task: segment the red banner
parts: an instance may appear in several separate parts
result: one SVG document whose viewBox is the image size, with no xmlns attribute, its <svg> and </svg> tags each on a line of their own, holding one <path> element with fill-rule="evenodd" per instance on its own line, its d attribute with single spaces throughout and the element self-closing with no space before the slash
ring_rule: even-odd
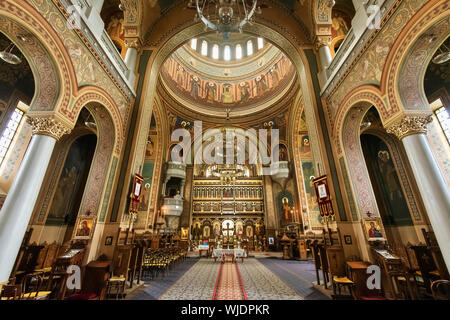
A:
<svg viewBox="0 0 450 320">
<path fill-rule="evenodd" d="M 137 213 L 140 201 L 140 197 L 142 192 L 142 188 L 143 182 L 144 180 L 142 176 L 138 174 L 135 174 L 132 192 L 130 196 L 131 199 L 130 204 L 130 213 Z"/>
<path fill-rule="evenodd" d="M 334 212 L 331 200 L 331 196 L 330 194 L 326 175 L 320 177 L 313 180 L 315 191 L 316 196 L 318 203 L 321 216 L 333 216 Z"/>
</svg>

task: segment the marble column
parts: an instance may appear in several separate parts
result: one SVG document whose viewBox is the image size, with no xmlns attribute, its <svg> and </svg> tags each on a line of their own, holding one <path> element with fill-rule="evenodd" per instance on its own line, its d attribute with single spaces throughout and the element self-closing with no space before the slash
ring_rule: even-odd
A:
<svg viewBox="0 0 450 320">
<path fill-rule="evenodd" d="M 417 116 L 405 117 L 388 128 L 387 132 L 396 135 L 403 143 L 425 207 L 434 232 L 447 267 L 450 269 L 450 192 L 448 187 L 436 160 L 433 154 L 426 136 L 427 130 L 427 124 L 432 121 L 431 115 L 427 117 Z"/>
<path fill-rule="evenodd" d="M 134 72 L 136 66 L 137 60 L 137 56 L 138 52 L 136 48 L 132 47 L 128 47 L 127 50 L 124 61 L 130 71 Z"/>
<path fill-rule="evenodd" d="M 92 0 L 91 3 L 93 4 L 91 4 L 94 9 L 100 14 L 104 3 L 104 0 Z"/>
<path fill-rule="evenodd" d="M 318 50 L 319 59 L 321 70 L 318 74 L 320 84 L 321 84 L 322 87 L 326 82 L 329 76 L 328 72 L 328 68 L 330 65 L 332 61 L 332 57 L 331 52 L 329 46 L 331 42 L 331 37 L 321 37 L 316 39 L 316 43 L 315 44 L 317 52 Z"/>
<path fill-rule="evenodd" d="M 27 121 L 32 127 L 33 136 L 2 208 L 0 212 L 0 283 L 8 281 L 10 274 L 12 270 L 31 217 L 54 147 L 56 142 L 61 136 L 70 132 L 69 128 L 57 120 L 49 118 L 28 118 Z"/>
<path fill-rule="evenodd" d="M 328 45 L 324 45 L 319 48 L 319 56 L 322 69 L 324 69 L 328 68 L 332 61 L 332 57 L 330 49 Z"/>
</svg>

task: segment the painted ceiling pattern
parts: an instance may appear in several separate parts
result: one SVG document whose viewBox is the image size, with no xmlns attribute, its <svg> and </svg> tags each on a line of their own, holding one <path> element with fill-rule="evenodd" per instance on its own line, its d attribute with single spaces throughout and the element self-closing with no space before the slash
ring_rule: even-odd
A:
<svg viewBox="0 0 450 320">
<path fill-rule="evenodd" d="M 387 57 L 393 45 L 404 26 L 423 4 L 424 0 L 412 0 L 410 1 L 403 1 L 381 32 L 377 35 L 375 40 L 361 57 L 358 63 L 345 79 L 327 99 L 329 103 L 327 104 L 329 109 L 330 119 L 334 119 L 337 109 L 344 98 L 352 89 L 365 84 L 380 85 L 381 77 Z"/>
<path fill-rule="evenodd" d="M 237 79 L 233 77 L 228 78 L 211 75 L 199 74 L 198 70 L 181 60 L 174 54 L 166 60 L 161 70 L 161 76 L 166 86 L 170 88 L 173 93 L 179 97 L 190 102 L 195 105 L 201 104 L 208 107 L 220 108 L 247 107 L 252 105 L 261 104 L 277 98 L 291 81 L 295 75 L 294 67 L 292 63 L 283 53 L 279 52 L 279 54 L 274 58 L 272 63 L 255 70 L 245 78 Z M 224 67 L 214 73 L 223 72 Z"/>
</svg>

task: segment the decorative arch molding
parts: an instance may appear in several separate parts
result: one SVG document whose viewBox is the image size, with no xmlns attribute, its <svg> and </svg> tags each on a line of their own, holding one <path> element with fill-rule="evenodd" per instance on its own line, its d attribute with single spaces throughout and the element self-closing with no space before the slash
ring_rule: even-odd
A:
<svg viewBox="0 0 450 320">
<path fill-rule="evenodd" d="M 161 108 L 161 104 L 155 99 L 153 107 L 153 113 L 155 120 L 158 139 L 158 146 L 156 151 L 155 160 L 155 165 L 153 175 L 148 212 L 146 228 L 149 224 L 153 226 L 156 221 L 158 210 L 158 204 L 160 197 L 161 181 L 163 165 L 165 153 L 165 141 L 164 136 L 165 131 L 163 125 L 164 121 L 163 120 L 163 112 Z"/>
<path fill-rule="evenodd" d="M 100 207 L 102 199 L 103 190 L 106 188 L 108 176 L 108 172 L 110 168 L 110 163 L 114 152 L 114 148 L 116 139 L 114 134 L 110 134 L 114 131 L 114 122 L 109 112 L 106 107 L 97 103 L 91 103 L 85 106 L 94 118 L 97 125 L 97 144 L 82 199 L 79 212 L 83 213 L 90 212 L 98 218 L 100 215 Z"/>
<path fill-rule="evenodd" d="M 390 53 L 387 58 L 382 75 L 380 86 L 382 94 L 387 96 L 388 119 L 402 110 L 409 112 L 414 110 L 422 113 L 429 110 L 428 103 L 424 93 L 423 82 L 425 71 L 434 53 L 442 43 L 448 35 L 450 20 L 450 5 L 448 1 L 432 0 L 426 3 L 412 18 L 404 28 L 391 49 Z M 432 33 L 438 38 L 432 43 L 428 42 L 424 35 Z"/>
<path fill-rule="evenodd" d="M 275 31 L 282 34 L 297 46 L 311 46 L 311 36 L 309 31 L 302 21 L 295 15 L 293 11 L 277 1 L 268 1 L 270 8 L 262 9 L 263 13 L 259 15 L 254 15 L 255 24 L 265 25 Z M 187 1 L 179 1 L 179 3 L 166 10 L 163 17 L 154 24 L 145 38 L 144 47 L 162 47 L 167 40 L 176 36 L 185 29 L 197 24 L 194 18 L 195 10 L 185 10 Z M 254 23 L 250 29 L 248 25 L 244 25 L 244 31 L 248 32 L 255 27 Z M 203 34 L 204 32 L 204 27 L 203 23 L 199 23 Z M 184 36 L 184 41 L 191 38 Z M 327 0 L 318 0 L 322 2 Z"/>
<path fill-rule="evenodd" d="M 338 156 L 341 152 L 342 154 L 344 122 L 348 116 L 350 109 L 357 105 L 362 103 L 366 104 L 367 103 L 373 105 L 377 110 L 383 124 L 388 120 L 388 109 L 379 89 L 374 86 L 361 86 L 351 91 L 344 99 L 339 107 L 332 125 L 332 138 L 335 143 Z"/>
<path fill-rule="evenodd" d="M 301 138 L 298 131 L 299 126 L 301 119 L 301 115 L 304 109 L 304 104 L 303 97 L 304 96 L 300 95 L 299 99 L 294 108 L 292 112 L 293 118 L 293 123 L 290 130 L 291 134 L 289 136 L 290 140 L 288 140 L 292 142 L 292 158 L 294 163 L 295 177 L 298 196 L 301 204 L 302 202 L 301 214 L 308 217 L 308 226 L 309 224 L 310 208 L 309 208 L 307 196 L 303 179 L 304 176 L 302 167 L 300 151 L 299 147 L 300 143 L 299 139 Z M 315 162 L 313 157 L 313 163 Z"/>
<path fill-rule="evenodd" d="M 320 148 L 321 142 L 319 138 L 319 134 L 314 106 L 315 106 L 314 92 L 309 77 L 309 65 L 305 54 L 301 47 L 295 41 L 277 32 L 276 27 L 272 28 L 260 23 L 256 22 L 250 27 L 245 27 L 244 32 L 263 37 L 277 46 L 289 57 L 296 69 L 299 79 L 303 94 L 303 98 L 307 107 L 305 113 L 308 123 L 312 124 L 310 128 L 311 144 L 317 162 L 325 167 L 322 151 Z M 157 94 L 156 91 L 157 78 L 161 66 L 167 57 L 177 48 L 186 42 L 186 40 L 204 33 L 204 26 L 201 22 L 195 24 L 191 21 L 189 25 L 180 32 L 176 31 L 172 31 L 162 37 L 157 46 L 150 49 L 154 49 L 150 58 L 145 75 L 143 94 L 140 107 L 141 111 L 141 121 L 150 118 L 152 109 L 151 102 Z M 144 147 L 145 149 L 145 141 L 143 133 L 148 131 L 149 123 L 143 123 L 139 126 L 141 131 L 139 138 L 136 144 L 136 151 L 139 155 Z M 138 169 L 140 165 L 138 157 L 135 157 L 132 168 Z M 170 22 L 173 27 L 177 22 Z M 166 29 L 171 27 L 166 25 Z"/>
<path fill-rule="evenodd" d="M 71 118 L 77 119 L 83 107 L 84 107 L 90 104 L 100 104 L 106 109 L 108 113 L 113 125 L 112 129 L 115 134 L 114 149 L 114 153 L 119 156 L 125 136 L 125 128 L 123 125 L 122 118 L 118 107 L 114 101 L 105 90 L 94 86 L 87 86 L 89 87 L 84 87 L 78 92 L 72 105 L 71 111 L 67 110 L 61 110 L 61 113 Z M 107 120 L 104 118 L 99 118 L 100 122 Z"/>
<path fill-rule="evenodd" d="M 342 133 L 342 145 L 347 165 L 348 174 L 350 178 L 350 187 L 353 191 L 357 209 L 360 218 L 368 218 L 367 213 L 368 211 L 374 216 L 380 216 L 374 193 L 368 171 L 363 154 L 360 139 L 360 127 L 361 121 L 366 113 L 372 106 L 372 102 L 362 101 L 353 106 L 348 112 L 344 120 Z M 348 190 L 346 192 L 352 192 Z"/>
<path fill-rule="evenodd" d="M 10 38 L 22 52 L 30 64 L 36 83 L 36 92 L 31 104 L 30 112 L 54 112 L 57 106 L 60 108 L 68 107 L 71 100 L 72 93 L 76 91 L 77 85 L 76 77 L 71 60 L 61 40 L 54 29 L 49 23 L 28 1 L 22 0 L 0 0 L 0 15 L 2 18 L 0 24 L 0 30 Z M 65 119 L 71 123 L 70 119 Z"/>
</svg>

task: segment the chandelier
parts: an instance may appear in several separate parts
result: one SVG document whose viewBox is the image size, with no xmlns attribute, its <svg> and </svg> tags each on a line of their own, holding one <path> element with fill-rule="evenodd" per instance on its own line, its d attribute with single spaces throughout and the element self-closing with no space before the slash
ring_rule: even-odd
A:
<svg viewBox="0 0 450 320">
<path fill-rule="evenodd" d="M 205 25 L 205 30 L 211 29 L 223 34 L 225 40 L 229 39 L 230 32 L 241 32 L 244 25 L 250 22 L 255 13 L 261 13 L 260 7 L 257 7 L 257 0 L 195 0 L 195 6 L 197 11 L 196 20 L 200 19 Z"/>
<path fill-rule="evenodd" d="M 21 63 L 22 62 L 21 58 L 12 52 L 15 46 L 12 42 L 7 48 L 0 52 L 0 58 L 6 62 L 10 64 L 16 65 Z"/>
</svg>

